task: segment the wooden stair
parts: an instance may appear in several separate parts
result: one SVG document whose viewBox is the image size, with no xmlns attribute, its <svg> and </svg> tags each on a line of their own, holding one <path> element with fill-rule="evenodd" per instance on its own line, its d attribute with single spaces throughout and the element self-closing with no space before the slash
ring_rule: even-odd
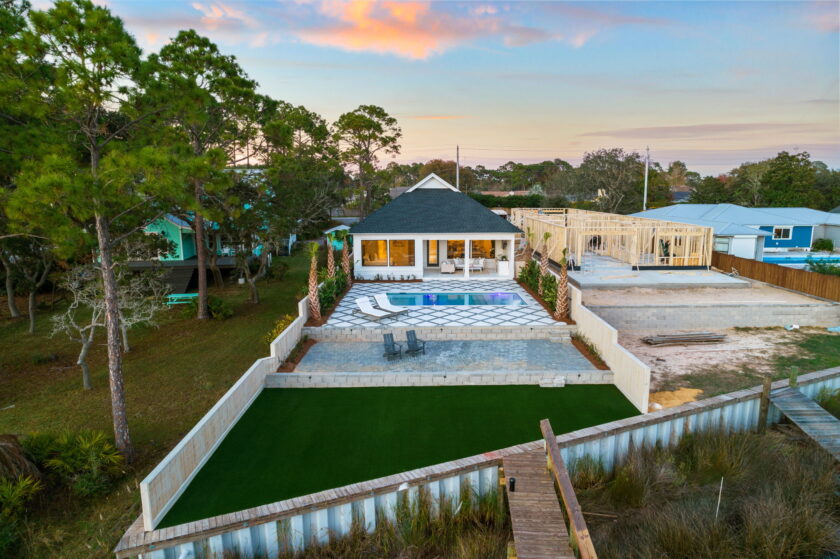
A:
<svg viewBox="0 0 840 559">
<path fill-rule="evenodd" d="M 546 455 L 541 452 L 531 452 L 506 456 L 503 461 L 505 476 L 508 480 L 515 478 L 515 490 L 507 492 L 517 559 L 574 559 L 575 555 L 570 546 L 567 528 L 552 478 L 546 466 Z"/>
</svg>

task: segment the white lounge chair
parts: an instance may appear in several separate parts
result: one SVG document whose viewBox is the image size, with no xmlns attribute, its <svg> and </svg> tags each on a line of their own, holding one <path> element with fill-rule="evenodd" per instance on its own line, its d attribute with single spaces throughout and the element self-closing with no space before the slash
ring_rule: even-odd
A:
<svg viewBox="0 0 840 559">
<path fill-rule="evenodd" d="M 485 264 L 485 258 L 471 258 L 470 269 L 472 271 L 483 271 Z"/>
<path fill-rule="evenodd" d="M 361 314 L 372 320 L 377 321 L 382 320 L 380 319 L 396 316 L 397 313 L 390 312 L 373 307 L 369 297 L 366 296 L 355 299 L 355 302 L 358 308 L 353 311 L 354 314 Z"/>
<path fill-rule="evenodd" d="M 396 314 L 406 313 L 410 310 L 408 307 L 398 306 L 392 304 L 385 293 L 375 294 L 374 297 L 375 301 L 379 309 Z"/>
</svg>

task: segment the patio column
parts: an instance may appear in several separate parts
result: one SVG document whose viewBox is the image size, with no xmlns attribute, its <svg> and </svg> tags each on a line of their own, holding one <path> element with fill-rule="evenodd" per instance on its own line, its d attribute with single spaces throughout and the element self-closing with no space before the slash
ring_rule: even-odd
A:
<svg viewBox="0 0 840 559">
<path fill-rule="evenodd" d="M 515 259 L 515 253 L 516 237 L 507 241 L 507 248 L 508 266 L 510 271 L 515 279 L 516 274 Z"/>
<path fill-rule="evenodd" d="M 468 239 L 464 239 L 464 279 L 469 279 L 470 275 L 469 269 L 470 265 L 471 253 L 471 241 Z"/>
</svg>

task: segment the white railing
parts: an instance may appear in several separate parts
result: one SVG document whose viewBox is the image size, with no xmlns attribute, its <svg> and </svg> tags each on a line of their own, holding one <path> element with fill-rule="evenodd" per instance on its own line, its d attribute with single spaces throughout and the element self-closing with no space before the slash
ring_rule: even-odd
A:
<svg viewBox="0 0 840 559">
<path fill-rule="evenodd" d="M 400 495 L 413 499 L 421 487 L 427 490 L 435 503 L 444 498 L 457 501 L 462 488 L 467 484 L 481 495 L 498 487 L 498 468 L 505 456 L 522 452 L 543 451 L 544 440 L 539 440 L 466 458 L 249 509 L 151 532 L 145 532 L 132 526 L 115 549 L 118 558 L 163 559 L 170 557 L 201 557 L 220 558 L 229 553 L 237 553 L 244 557 L 263 556 L 275 559 L 280 551 L 299 551 L 312 544 L 325 542 L 348 533 L 354 517 L 361 519 L 368 530 L 374 529 L 378 514 L 392 519 Z M 758 427 L 761 387 L 755 387 L 680 406 L 584 429 L 556 437 L 563 461 L 571 466 L 578 458 L 589 456 L 601 462 L 609 472 L 626 457 L 630 449 L 658 444 L 668 446 L 674 445 L 686 434 L 713 429 L 744 432 Z M 840 389 L 840 367 L 799 376 L 799 389 L 807 396 L 814 397 L 823 389 Z M 771 402 L 767 422 L 771 424 L 780 421 L 781 413 Z M 788 387 L 788 380 L 773 382 L 773 389 Z"/>
<path fill-rule="evenodd" d="M 618 331 L 612 326 L 582 304 L 582 292 L 574 286 L 570 284 L 571 312 L 571 318 L 576 322 L 578 334 L 583 336 L 595 347 L 602 359 L 614 374 L 614 383 L 627 399 L 643 413 L 648 411 L 651 369 L 647 365 L 618 343 Z"/>
<path fill-rule="evenodd" d="M 298 302 L 298 316 L 270 345 L 270 357 L 258 359 L 219 400 L 190 431 L 145 478 L 140 485 L 143 526 L 146 531 L 153 530 L 179 497 L 227 434 L 264 388 L 266 375 L 274 372 L 300 340 L 304 324 L 308 318 L 308 297 Z"/>
</svg>

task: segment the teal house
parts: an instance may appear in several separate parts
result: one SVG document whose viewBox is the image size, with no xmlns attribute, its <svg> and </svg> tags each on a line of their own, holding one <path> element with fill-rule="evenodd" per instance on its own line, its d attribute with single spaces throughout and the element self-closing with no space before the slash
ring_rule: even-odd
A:
<svg viewBox="0 0 840 559">
<path fill-rule="evenodd" d="M 158 234 L 164 238 L 172 244 L 173 249 L 170 253 L 162 254 L 158 258 L 163 261 L 175 261 L 186 260 L 196 257 L 196 252 L 195 235 L 189 223 L 177 217 L 167 213 L 164 217 L 157 220 L 148 225 L 145 229 L 146 234 Z"/>
</svg>

